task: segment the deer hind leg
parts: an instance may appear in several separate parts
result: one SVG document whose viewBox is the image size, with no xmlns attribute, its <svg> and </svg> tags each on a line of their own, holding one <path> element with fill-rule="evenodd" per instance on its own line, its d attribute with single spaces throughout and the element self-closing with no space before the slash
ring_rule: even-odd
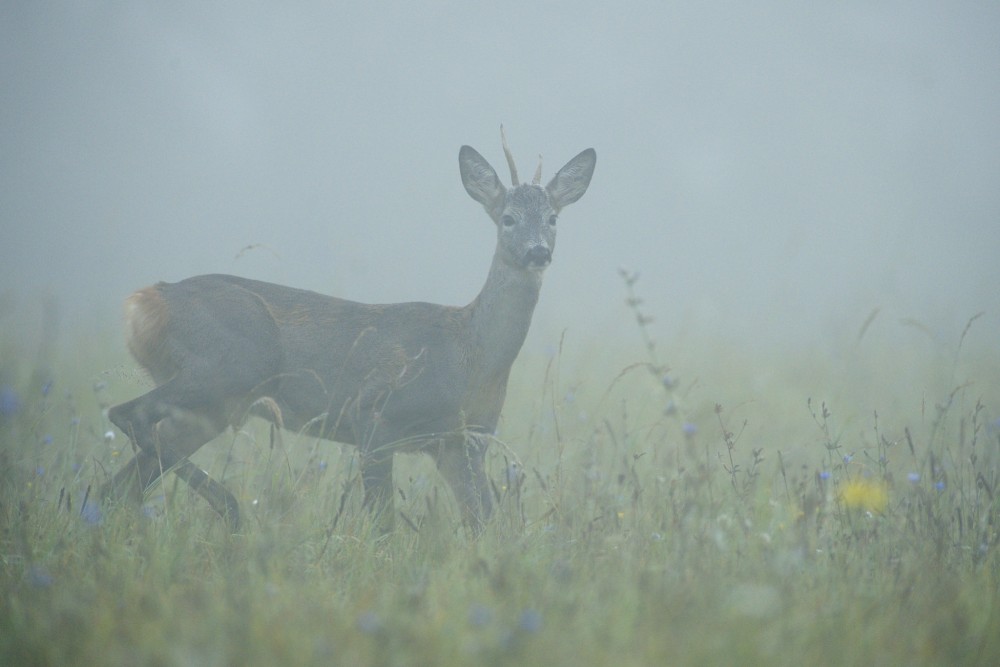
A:
<svg viewBox="0 0 1000 667">
<path fill-rule="evenodd" d="M 222 407 L 209 400 L 198 401 L 197 392 L 180 390 L 193 385 L 171 381 L 134 400 L 114 407 L 109 412 L 110 420 L 129 437 L 139 450 L 135 457 L 118 472 L 101 490 L 101 496 L 124 498 L 139 502 L 146 491 L 166 472 L 173 470 L 236 528 L 239 521 L 238 502 L 227 489 L 189 461 L 187 457 L 224 430 L 227 424 Z"/>
<path fill-rule="evenodd" d="M 485 458 L 488 442 L 474 433 L 466 433 L 462 438 L 444 440 L 439 447 L 432 452 L 440 472 L 451 488 L 460 507 L 465 525 L 473 536 L 478 536 L 483 532 L 486 523 L 492 514 L 493 507 L 490 484 L 485 471 Z"/>
<path fill-rule="evenodd" d="M 361 471 L 364 494 L 363 507 L 372 513 L 376 524 L 382 533 L 387 533 L 392 530 L 394 523 L 393 494 L 393 481 L 392 477 L 393 459 L 392 452 L 377 458 L 361 452 Z"/>
</svg>

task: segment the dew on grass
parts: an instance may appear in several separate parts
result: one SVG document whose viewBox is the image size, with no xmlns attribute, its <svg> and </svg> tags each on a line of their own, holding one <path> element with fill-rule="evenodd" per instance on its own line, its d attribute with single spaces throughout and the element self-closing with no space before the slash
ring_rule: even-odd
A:
<svg viewBox="0 0 1000 667">
<path fill-rule="evenodd" d="M 739 615 L 754 618 L 764 618 L 775 614 L 781 608 L 781 596 L 778 590 L 767 584 L 744 583 L 738 585 L 731 589 L 728 599 L 728 606 L 731 611 Z"/>
</svg>

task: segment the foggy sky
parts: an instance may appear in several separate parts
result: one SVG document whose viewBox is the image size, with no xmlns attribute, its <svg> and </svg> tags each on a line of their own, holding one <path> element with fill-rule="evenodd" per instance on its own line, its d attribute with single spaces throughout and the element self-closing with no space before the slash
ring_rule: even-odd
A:
<svg viewBox="0 0 1000 667">
<path fill-rule="evenodd" d="M 598 164 L 589 192 L 561 215 L 559 237 L 528 345 L 542 346 L 565 329 L 576 339 L 636 340 L 624 306 L 619 266 L 642 272 L 638 286 L 665 344 L 683 333 L 704 332 L 763 341 L 822 341 L 856 332 L 873 308 L 882 307 L 882 324 L 915 317 L 944 339 L 954 339 L 970 315 L 986 310 L 980 334 L 996 339 L 1000 315 L 1000 6 L 996 2 L 692 3 L 607 3 L 587 0 L 570 3 L 304 3 L 3 3 L 0 13 L 0 290 L 14 294 L 20 314 L 46 293 L 58 296 L 67 322 L 118 330 L 121 302 L 133 288 L 201 273 L 229 272 L 370 302 L 418 300 L 460 305 L 472 300 L 484 280 L 494 246 L 494 226 L 462 189 L 456 160 L 460 145 L 471 144 L 507 179 L 497 128 L 503 122 L 522 173 L 530 174 L 542 153 L 545 180 L 581 149 L 596 148 Z"/>
</svg>

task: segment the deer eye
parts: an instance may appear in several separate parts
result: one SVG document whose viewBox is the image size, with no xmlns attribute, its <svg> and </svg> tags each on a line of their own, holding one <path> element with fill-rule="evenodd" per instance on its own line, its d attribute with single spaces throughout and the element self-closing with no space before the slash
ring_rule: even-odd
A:
<svg viewBox="0 0 1000 667">
<path fill-rule="evenodd" d="M 551 215 L 548 220 L 548 224 L 551 226 L 555 226 L 557 222 L 557 216 L 555 215 Z"/>
<path fill-rule="evenodd" d="M 508 215 L 504 215 L 501 219 L 501 224 L 506 228 L 512 227 L 516 224 L 516 220 L 512 216 Z"/>
</svg>

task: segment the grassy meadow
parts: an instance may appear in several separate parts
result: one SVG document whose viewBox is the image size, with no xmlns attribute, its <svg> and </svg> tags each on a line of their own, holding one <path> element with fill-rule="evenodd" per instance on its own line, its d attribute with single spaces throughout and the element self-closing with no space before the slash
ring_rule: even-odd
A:
<svg viewBox="0 0 1000 667">
<path fill-rule="evenodd" d="M 194 459 L 237 494 L 245 519 L 240 533 L 230 535 L 217 515 L 173 475 L 152 490 L 142 508 L 97 506 L 88 496 L 132 455 L 129 442 L 105 418 L 106 407 L 144 392 L 149 385 L 122 349 L 98 338 L 29 345 L 0 333 L 0 665 L 665 665 L 712 664 L 921 665 L 1000 664 L 1000 349 L 984 318 L 956 322 L 952 337 L 940 341 L 917 323 L 865 316 L 840 344 L 750 348 L 704 336 L 660 341 L 637 300 L 631 301 L 632 335 L 611 343 L 568 332 L 547 355 L 526 349 L 514 369 L 505 412 L 489 459 L 498 514 L 479 540 L 464 534 L 453 499 L 427 457 L 397 456 L 395 530 L 384 537 L 362 507 L 354 448 L 271 429 L 259 419 L 212 441 Z"/>
</svg>

